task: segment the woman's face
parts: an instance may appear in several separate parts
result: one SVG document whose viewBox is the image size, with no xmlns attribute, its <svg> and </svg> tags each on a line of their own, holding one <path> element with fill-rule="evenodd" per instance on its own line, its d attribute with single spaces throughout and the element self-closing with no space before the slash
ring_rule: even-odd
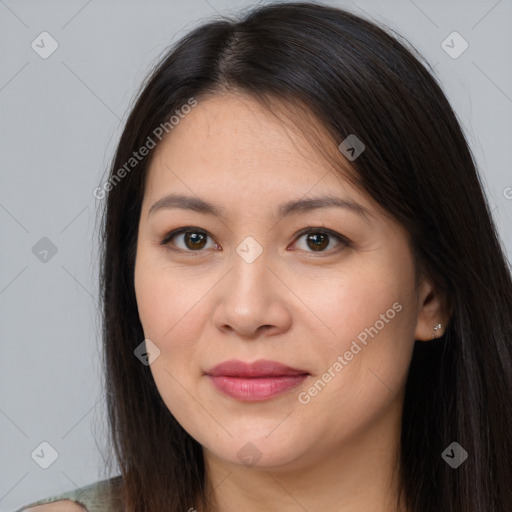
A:
<svg viewBox="0 0 512 512">
<path fill-rule="evenodd" d="M 415 267 L 405 230 L 381 212 L 373 201 L 334 172 L 299 133 L 289 129 L 255 101 L 243 96 L 225 95 L 200 101 L 158 146 L 150 167 L 139 225 L 135 274 L 135 285 L 138 308 L 145 335 L 161 351 L 149 366 L 159 391 L 170 412 L 191 436 L 203 445 L 209 455 L 227 463 L 289 468 L 314 462 L 351 445 L 364 434 L 376 433 L 397 416 L 415 338 L 428 338 L 431 320 L 422 319 L 422 299 L 429 291 L 427 284 L 415 289 Z M 211 375 L 213 367 L 230 360 L 249 363 L 262 360 L 276 362 L 260 366 L 254 377 L 234 367 L 220 369 L 216 378 Z M 305 202 L 323 196 L 339 199 L 340 206 Z M 298 370 L 287 375 L 276 363 Z M 187 231 L 168 238 L 169 232 L 183 228 Z M 172 194 L 188 198 L 179 200 L 163 199 Z"/>
</svg>

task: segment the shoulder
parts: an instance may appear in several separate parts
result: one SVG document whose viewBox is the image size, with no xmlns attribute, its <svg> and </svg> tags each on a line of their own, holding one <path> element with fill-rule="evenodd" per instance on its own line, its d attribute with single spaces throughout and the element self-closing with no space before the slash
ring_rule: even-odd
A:
<svg viewBox="0 0 512 512">
<path fill-rule="evenodd" d="M 57 495 L 41 499 L 27 504 L 13 512 L 112 512 L 116 510 L 123 510 L 120 506 L 119 487 L 121 480 L 121 476 L 117 476 L 108 479 L 97 481 L 85 486 Z"/>
<path fill-rule="evenodd" d="M 83 512 L 87 510 L 86 508 L 78 503 L 68 499 L 64 499 L 40 505 L 31 506 L 28 508 L 24 508 L 21 512 Z"/>
</svg>

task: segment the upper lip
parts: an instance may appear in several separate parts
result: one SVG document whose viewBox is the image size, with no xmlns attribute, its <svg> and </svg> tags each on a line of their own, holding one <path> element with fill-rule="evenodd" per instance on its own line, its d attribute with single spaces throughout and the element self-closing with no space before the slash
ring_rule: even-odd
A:
<svg viewBox="0 0 512 512">
<path fill-rule="evenodd" d="M 279 376 L 299 375 L 308 374 L 307 371 L 291 367 L 275 361 L 265 360 L 260 360 L 250 363 L 233 359 L 221 363 L 206 371 L 206 375 L 215 376 L 244 377 L 256 377 Z"/>
</svg>

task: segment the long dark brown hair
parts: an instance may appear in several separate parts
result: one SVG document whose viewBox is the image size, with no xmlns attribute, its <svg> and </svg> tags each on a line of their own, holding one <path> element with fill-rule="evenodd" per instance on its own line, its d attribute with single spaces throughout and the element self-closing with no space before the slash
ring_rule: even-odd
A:
<svg viewBox="0 0 512 512">
<path fill-rule="evenodd" d="M 192 98 L 199 102 L 208 95 L 240 90 L 269 106 L 273 101 L 314 117 L 332 135 L 320 141 L 326 154 L 352 133 L 366 145 L 365 151 L 352 163 L 357 184 L 408 230 L 418 269 L 443 293 L 452 313 L 445 335 L 431 344 L 416 341 L 404 398 L 399 467 L 401 494 L 410 512 L 512 512 L 512 286 L 510 270 L 494 224 L 473 157 L 458 120 L 428 64 L 405 39 L 350 12 L 320 4 L 286 2 L 254 8 L 238 20 L 220 19 L 203 24 L 181 39 L 161 59 L 143 85 L 127 120 L 110 170 L 109 185 L 102 189 L 105 196 L 101 235 L 101 287 L 105 385 L 112 454 L 121 471 L 119 481 L 124 510 L 131 512 L 186 511 L 202 503 L 207 511 L 215 508 L 206 494 L 206 476 L 201 445 L 182 428 L 161 399 L 149 368 L 134 357 L 134 350 L 144 339 L 134 292 L 134 270 L 138 225 L 150 155 L 125 165 L 150 138 L 158 144 L 154 130 L 168 122 L 171 116 Z M 468 452 L 468 459 L 455 470 L 442 459 L 442 452 L 454 441 Z M 300 127 L 309 138 L 307 122 Z"/>
</svg>

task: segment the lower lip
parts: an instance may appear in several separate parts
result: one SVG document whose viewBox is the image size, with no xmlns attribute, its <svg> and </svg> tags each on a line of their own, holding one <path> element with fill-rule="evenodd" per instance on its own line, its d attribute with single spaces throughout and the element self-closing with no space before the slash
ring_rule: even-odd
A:
<svg viewBox="0 0 512 512">
<path fill-rule="evenodd" d="M 246 378 L 222 376 L 208 376 L 216 389 L 227 395 L 239 400 L 252 402 L 266 400 L 285 392 L 298 386 L 308 377 L 308 373 L 299 375 L 293 375 L 269 377 L 262 377 Z"/>
</svg>

